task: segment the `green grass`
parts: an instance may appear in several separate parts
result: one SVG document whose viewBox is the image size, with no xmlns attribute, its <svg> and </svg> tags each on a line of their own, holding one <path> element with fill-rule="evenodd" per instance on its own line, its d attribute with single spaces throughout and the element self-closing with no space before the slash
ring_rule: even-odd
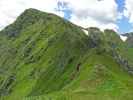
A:
<svg viewBox="0 0 133 100">
<path fill-rule="evenodd" d="M 10 25 L 1 32 L 0 41 L 0 94 L 2 100 L 66 100 L 88 100 L 88 98 L 91 100 L 132 100 L 133 98 L 132 93 L 133 95 L 133 78 L 123 67 L 124 65 L 119 64 L 114 58 L 111 54 L 112 50 L 119 53 L 122 57 L 126 59 L 132 64 L 132 48 L 127 51 L 126 46 L 120 39 L 116 33 L 112 31 L 108 31 L 102 32 L 98 31 L 98 33 L 93 30 L 89 32 L 89 36 L 86 36 L 84 32 L 80 28 L 73 24 L 59 17 L 52 14 L 44 13 L 33 9 L 29 9 L 24 12 L 14 23 Z M 115 48 L 111 45 L 115 45 Z M 114 39 L 114 41 L 111 40 Z"/>
</svg>

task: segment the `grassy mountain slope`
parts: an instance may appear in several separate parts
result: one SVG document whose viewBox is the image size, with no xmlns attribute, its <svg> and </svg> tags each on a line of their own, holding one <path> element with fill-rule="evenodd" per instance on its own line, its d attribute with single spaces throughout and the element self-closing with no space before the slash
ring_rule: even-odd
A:
<svg viewBox="0 0 133 100">
<path fill-rule="evenodd" d="M 0 71 L 0 91 L 1 99 L 8 100 L 59 100 L 89 100 L 87 99 L 94 100 L 132 100 L 133 98 L 132 93 L 133 95 L 133 78 L 131 74 L 132 72 L 132 58 L 128 57 L 126 49 L 126 45 L 121 41 L 119 36 L 113 31 L 109 30 L 102 32 L 94 28 L 90 28 L 88 36 L 77 26 L 55 15 L 46 13 L 33 9 L 29 9 L 22 13 L 14 23 L 8 26 L 0 32 Z"/>
</svg>

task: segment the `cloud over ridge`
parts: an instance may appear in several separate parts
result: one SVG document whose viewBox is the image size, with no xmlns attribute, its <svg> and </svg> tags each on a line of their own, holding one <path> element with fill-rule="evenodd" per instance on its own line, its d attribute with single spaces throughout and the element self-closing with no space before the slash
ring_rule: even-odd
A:
<svg viewBox="0 0 133 100">
<path fill-rule="evenodd" d="M 34 8 L 47 12 L 53 13 L 63 17 L 63 16 L 72 22 L 78 25 L 85 27 L 93 26 L 98 27 L 102 29 L 108 28 L 117 30 L 118 28 L 116 22 L 118 18 L 119 14 L 118 9 L 117 11 L 118 6 L 115 0 L 76 0 L 9 0 L 1 0 L 0 3 L 0 25 L 0 29 L 4 28 L 4 27 L 13 22 L 16 18 L 20 14 L 26 9 L 30 8 Z"/>
</svg>

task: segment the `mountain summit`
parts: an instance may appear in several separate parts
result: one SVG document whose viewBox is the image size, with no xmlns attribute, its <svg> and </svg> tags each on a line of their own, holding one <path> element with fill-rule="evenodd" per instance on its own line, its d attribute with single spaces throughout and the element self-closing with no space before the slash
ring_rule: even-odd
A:
<svg viewBox="0 0 133 100">
<path fill-rule="evenodd" d="M 13 24 L 10 25 L 0 32 L 0 90 L 1 100 L 65 100 L 127 100 L 133 100 L 133 84 L 133 56 L 131 51 L 125 42 L 122 41 L 117 33 L 112 30 L 106 30 L 102 33 L 98 28 L 92 27 L 87 29 L 88 35 L 85 34 L 84 29 L 62 18 L 52 14 L 39 11 L 35 9 L 28 9 L 22 13 Z"/>
</svg>

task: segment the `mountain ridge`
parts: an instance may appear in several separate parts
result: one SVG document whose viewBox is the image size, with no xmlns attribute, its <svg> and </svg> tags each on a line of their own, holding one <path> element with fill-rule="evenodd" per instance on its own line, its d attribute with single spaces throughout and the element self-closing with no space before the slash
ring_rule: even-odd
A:
<svg viewBox="0 0 133 100">
<path fill-rule="evenodd" d="M 92 100 L 101 100 L 105 99 L 114 100 L 133 100 L 132 91 L 133 87 L 132 85 L 133 81 L 132 74 L 132 59 L 133 55 L 130 55 L 127 49 L 127 43 L 123 42 L 118 34 L 112 30 L 108 30 L 108 29 L 103 32 L 98 29 L 93 27 L 84 29 L 88 31 L 88 36 L 83 32 L 84 28 L 78 26 L 62 18 L 52 14 L 42 12 L 38 10 L 34 9 L 28 9 L 21 14 L 14 23 L 8 26 L 0 32 L 0 60 L 0 94 L 2 99 L 7 100 L 33 100 L 39 98 L 39 100 L 49 99 L 51 98 L 55 100 L 88 100 L 88 98 L 92 98 Z"/>
</svg>

